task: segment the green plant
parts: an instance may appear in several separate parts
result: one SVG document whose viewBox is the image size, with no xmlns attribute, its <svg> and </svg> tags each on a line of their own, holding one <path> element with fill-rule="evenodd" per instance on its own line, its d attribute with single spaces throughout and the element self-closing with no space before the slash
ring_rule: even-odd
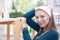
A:
<svg viewBox="0 0 60 40">
<path fill-rule="evenodd" d="M 10 18 L 22 17 L 23 15 L 23 13 L 21 12 L 12 12 L 10 13 L 9 14 Z"/>
</svg>

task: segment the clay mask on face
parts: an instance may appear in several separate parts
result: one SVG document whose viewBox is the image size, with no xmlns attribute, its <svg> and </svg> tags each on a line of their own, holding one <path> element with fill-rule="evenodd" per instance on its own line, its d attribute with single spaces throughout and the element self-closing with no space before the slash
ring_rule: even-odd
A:
<svg viewBox="0 0 60 40">
<path fill-rule="evenodd" d="M 44 16 L 40 16 L 42 22 L 43 21 L 44 23 Z"/>
</svg>

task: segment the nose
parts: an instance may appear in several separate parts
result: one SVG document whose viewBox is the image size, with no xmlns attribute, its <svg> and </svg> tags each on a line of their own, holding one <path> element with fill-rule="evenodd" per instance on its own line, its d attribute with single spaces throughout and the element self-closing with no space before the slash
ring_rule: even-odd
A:
<svg viewBox="0 0 60 40">
<path fill-rule="evenodd" d="M 44 23 L 44 18 L 37 18 L 39 19 L 37 20 L 42 22 L 43 21 Z"/>
</svg>

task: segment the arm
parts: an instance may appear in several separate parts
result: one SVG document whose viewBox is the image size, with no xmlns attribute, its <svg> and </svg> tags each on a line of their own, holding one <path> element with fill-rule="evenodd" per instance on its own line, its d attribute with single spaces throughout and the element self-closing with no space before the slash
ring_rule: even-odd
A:
<svg viewBox="0 0 60 40">
<path fill-rule="evenodd" d="M 32 28 L 38 32 L 40 28 L 38 24 L 31 19 L 31 18 L 35 16 L 35 10 L 33 9 L 31 10 L 24 15 L 24 16 L 26 19 L 27 24 Z"/>
<path fill-rule="evenodd" d="M 22 32 L 23 30 L 23 36 L 24 40 L 31 40 L 31 37 L 30 36 L 27 28 L 23 28 Z"/>
</svg>

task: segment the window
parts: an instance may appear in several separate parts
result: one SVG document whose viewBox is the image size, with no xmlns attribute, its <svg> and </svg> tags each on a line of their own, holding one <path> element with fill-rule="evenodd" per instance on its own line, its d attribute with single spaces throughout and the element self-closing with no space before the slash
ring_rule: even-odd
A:
<svg viewBox="0 0 60 40">
<path fill-rule="evenodd" d="M 60 6 L 60 0 L 54 0 L 55 6 Z"/>
</svg>

